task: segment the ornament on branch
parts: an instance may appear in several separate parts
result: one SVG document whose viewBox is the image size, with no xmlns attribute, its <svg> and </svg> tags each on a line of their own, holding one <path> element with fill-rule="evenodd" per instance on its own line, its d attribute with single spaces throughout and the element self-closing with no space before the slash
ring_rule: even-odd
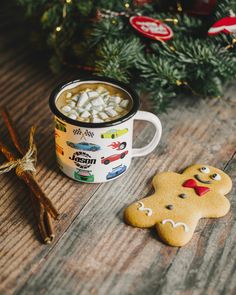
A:
<svg viewBox="0 0 236 295">
<path fill-rule="evenodd" d="M 170 40 L 173 36 L 173 32 L 171 28 L 163 22 L 146 16 L 132 16 L 130 19 L 130 23 L 133 28 L 141 34 L 148 38 L 160 41 L 165 41 Z"/>
<path fill-rule="evenodd" d="M 208 30 L 208 34 L 209 36 L 216 35 L 220 33 L 231 34 L 235 34 L 236 32 L 236 16 L 232 16 L 228 17 L 225 17 L 221 19 L 212 25 L 210 29 Z"/>
<path fill-rule="evenodd" d="M 195 15 L 203 15 L 201 16 L 209 15 L 211 14 L 217 3 L 217 1 L 215 0 L 195 0 L 191 8 L 186 10 L 188 11 L 188 13 Z"/>
</svg>

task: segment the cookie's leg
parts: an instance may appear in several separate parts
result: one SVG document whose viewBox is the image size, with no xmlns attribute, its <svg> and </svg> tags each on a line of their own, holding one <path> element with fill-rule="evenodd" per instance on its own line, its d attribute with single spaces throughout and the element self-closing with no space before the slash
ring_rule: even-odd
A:
<svg viewBox="0 0 236 295">
<path fill-rule="evenodd" d="M 191 214 L 188 215 L 190 216 L 175 216 L 175 218 L 171 218 L 167 216 L 166 218 L 160 221 L 156 224 L 156 228 L 159 236 L 163 241 L 169 245 L 178 247 L 183 246 L 188 243 L 191 239 L 193 235 L 199 219 L 197 215 Z"/>
<path fill-rule="evenodd" d="M 153 205 L 153 200 L 157 197 L 153 196 L 152 196 L 145 198 L 138 201 L 132 204 L 128 207 L 125 209 L 124 216 L 125 221 L 129 224 L 136 227 L 146 228 L 151 227 L 155 225 L 157 221 L 157 215 L 155 207 Z"/>
</svg>

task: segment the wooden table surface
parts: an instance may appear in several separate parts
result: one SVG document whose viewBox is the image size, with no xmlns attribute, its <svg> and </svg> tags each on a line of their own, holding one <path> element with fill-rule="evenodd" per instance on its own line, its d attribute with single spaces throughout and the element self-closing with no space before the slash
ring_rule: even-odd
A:
<svg viewBox="0 0 236 295">
<path fill-rule="evenodd" d="M 16 29 L 17 23 L 13 18 L 10 25 L 8 20 L 2 22 L 1 27 L 0 52 L 0 81 L 1 105 L 7 105 L 18 127 L 24 141 L 27 141 L 29 128 L 33 124 L 38 125 L 36 137 L 39 157 L 37 169 L 37 178 L 48 196 L 61 212 L 61 218 L 56 225 L 57 238 L 51 246 L 41 244 L 38 230 L 34 218 L 27 188 L 18 180 L 13 172 L 0 176 L 0 294 L 43 294 L 58 295 L 63 294 L 120 295 L 133 294 L 138 295 L 167 294 L 236 294 L 236 218 L 235 185 L 228 197 L 232 203 L 231 211 L 223 218 L 201 220 L 191 242 L 183 248 L 168 247 L 159 240 L 155 231 L 132 228 L 124 223 L 122 217 L 124 208 L 132 202 L 150 194 L 153 190 L 151 184 L 152 177 L 159 171 L 178 171 L 196 162 L 214 165 L 226 171 L 235 183 L 236 169 L 236 87 L 228 85 L 223 99 L 200 100 L 195 98 L 179 99 L 167 114 L 159 114 L 163 127 L 163 136 L 160 144 L 153 153 L 148 156 L 134 159 L 131 167 L 125 175 L 114 181 L 104 184 L 83 184 L 70 180 L 59 171 L 56 165 L 54 150 L 53 125 L 53 118 L 48 107 L 48 98 L 51 91 L 59 82 L 77 77 L 79 73 L 64 71 L 58 76 L 54 76 L 47 67 L 45 59 L 36 54 Z M 135 126 L 135 146 L 143 146 L 151 137 L 154 129 L 149 126 L 139 122 Z M 9 143 L 10 141 L 2 120 L 0 120 L 0 138 Z M 151 110 L 151 108 L 142 98 L 142 109 Z M 0 161 L 4 162 L 4 157 L 0 155 Z"/>
</svg>

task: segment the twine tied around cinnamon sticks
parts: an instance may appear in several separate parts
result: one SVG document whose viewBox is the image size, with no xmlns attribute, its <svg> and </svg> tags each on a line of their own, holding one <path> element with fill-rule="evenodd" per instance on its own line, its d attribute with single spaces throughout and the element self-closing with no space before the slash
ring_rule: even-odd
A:
<svg viewBox="0 0 236 295">
<path fill-rule="evenodd" d="M 35 126 L 32 126 L 30 130 L 29 141 L 29 146 L 28 150 L 23 157 L 16 160 L 13 160 L 0 165 L 0 175 L 9 172 L 14 169 L 16 168 L 16 173 L 19 177 L 25 171 L 27 171 L 36 172 L 35 163 L 36 165 L 37 157 L 37 150 L 36 146 L 34 142 Z"/>
<path fill-rule="evenodd" d="M 52 242 L 55 237 L 54 229 L 52 221 L 52 217 L 55 220 L 59 218 L 59 213 L 49 198 L 45 194 L 36 179 L 34 173 L 36 170 L 35 166 L 37 157 L 37 149 L 34 140 L 35 127 L 33 126 L 30 131 L 29 142 L 29 147 L 27 151 L 22 143 L 9 113 L 6 108 L 0 108 L 0 113 L 7 128 L 9 132 L 11 138 L 17 150 L 22 157 L 23 158 L 19 158 L 0 140 L 0 152 L 2 152 L 8 161 L 8 162 L 0 166 L 0 174 L 7 173 L 15 168 L 15 172 L 18 177 L 23 180 L 30 190 L 31 191 L 30 195 L 32 202 L 35 217 L 37 221 L 38 226 L 41 237 L 44 243 L 49 244 Z"/>
</svg>

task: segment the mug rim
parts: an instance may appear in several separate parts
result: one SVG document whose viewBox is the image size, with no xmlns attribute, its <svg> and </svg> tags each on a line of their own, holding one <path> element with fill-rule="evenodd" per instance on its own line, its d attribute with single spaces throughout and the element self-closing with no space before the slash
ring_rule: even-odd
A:
<svg viewBox="0 0 236 295">
<path fill-rule="evenodd" d="M 81 127 L 92 128 L 98 128 L 114 126 L 122 123 L 130 119 L 136 114 L 139 109 L 140 105 L 140 100 L 137 92 L 133 89 L 127 84 L 123 82 L 107 77 L 101 77 L 92 75 L 88 76 L 67 82 L 63 82 L 58 85 L 51 93 L 49 100 L 49 106 L 53 114 L 67 123 L 77 126 Z M 118 86 L 127 92 L 131 96 L 133 104 L 129 112 L 124 116 L 115 120 L 99 123 L 87 122 L 83 122 L 71 119 L 63 114 L 59 110 L 56 106 L 55 100 L 59 92 L 69 85 L 79 82 L 85 82 L 88 81 L 107 82 L 115 85 L 113 86 Z"/>
</svg>

